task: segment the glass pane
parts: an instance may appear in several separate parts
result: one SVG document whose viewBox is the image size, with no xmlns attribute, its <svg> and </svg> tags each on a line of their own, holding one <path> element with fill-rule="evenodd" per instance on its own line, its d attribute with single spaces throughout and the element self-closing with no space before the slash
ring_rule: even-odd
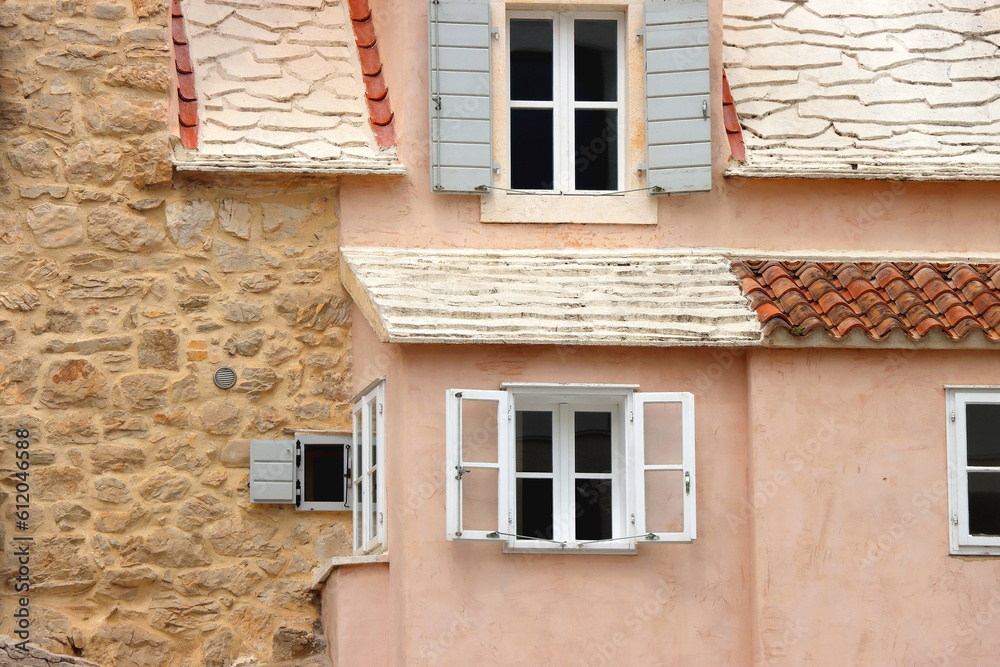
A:
<svg viewBox="0 0 1000 667">
<path fill-rule="evenodd" d="M 618 170 L 618 110 L 586 109 L 577 109 L 575 113 L 575 142 L 576 147 L 575 160 L 575 190 L 616 190 Z"/>
<path fill-rule="evenodd" d="M 617 101 L 618 70 L 617 55 L 617 22 L 608 20 L 576 20 L 574 49 L 575 57 L 575 100 L 580 101 Z"/>
<path fill-rule="evenodd" d="M 612 537 L 612 481 L 608 479 L 577 479 L 575 483 L 576 540 L 590 540 L 607 539 Z"/>
<path fill-rule="evenodd" d="M 511 187 L 515 189 L 553 190 L 553 110 L 517 109 L 510 109 Z"/>
<path fill-rule="evenodd" d="M 510 95 L 513 100 L 553 101 L 553 26 L 551 20 L 522 19 L 511 19 L 510 24 Z"/>
<path fill-rule="evenodd" d="M 553 422 L 553 413 L 546 411 L 516 411 L 516 472 L 552 472 Z"/>
<path fill-rule="evenodd" d="M 371 518 L 369 528 L 368 540 L 376 539 L 378 532 L 378 516 L 379 512 L 377 491 L 378 489 L 377 470 L 368 476 L 369 488 L 371 491 Z"/>
<path fill-rule="evenodd" d="M 462 498 L 461 510 L 463 530 L 476 530 L 493 531 L 498 530 L 498 471 L 494 469 L 475 468 L 464 474 L 461 482 Z"/>
<path fill-rule="evenodd" d="M 484 401 L 463 399 L 461 403 L 461 432 L 462 460 L 466 461 L 486 463 L 498 463 L 497 401 L 493 400 Z"/>
<path fill-rule="evenodd" d="M 682 465 L 683 444 L 682 407 L 681 403 L 646 403 L 642 406 L 644 425 L 643 433 L 644 439 L 644 462 L 648 465 Z"/>
<path fill-rule="evenodd" d="M 364 516 L 361 512 L 362 504 L 362 482 L 358 479 L 355 483 L 355 500 L 354 523 L 355 549 L 362 549 L 364 546 L 363 521 Z"/>
<path fill-rule="evenodd" d="M 1000 404 L 967 404 L 966 408 L 967 430 L 967 465 L 972 466 L 1000 466 Z"/>
<path fill-rule="evenodd" d="M 645 496 L 646 530 L 650 532 L 682 532 L 684 528 L 683 514 L 684 486 L 683 471 L 646 471 L 645 476 Z"/>
<path fill-rule="evenodd" d="M 305 446 L 303 475 L 304 479 L 304 498 L 306 502 L 336 502 L 341 503 L 345 500 L 344 493 L 344 464 L 345 446 L 337 444 L 314 444 Z"/>
<path fill-rule="evenodd" d="M 969 532 L 973 535 L 979 535 L 1000 536 L 1000 473 L 978 472 L 970 472 L 968 476 L 969 498 Z"/>
<path fill-rule="evenodd" d="M 366 467 L 369 469 L 373 467 L 377 464 L 377 460 L 376 456 L 377 452 L 378 428 L 378 422 L 377 401 L 374 400 L 369 403 L 370 423 L 370 430 L 369 453 Z"/>
<path fill-rule="evenodd" d="M 612 416 L 610 412 L 586 412 L 576 411 L 574 415 L 575 443 L 575 470 L 579 473 L 612 473 L 612 437 L 611 430 Z"/>
<path fill-rule="evenodd" d="M 549 479 L 520 479 L 516 480 L 517 535 L 549 539 L 553 539 L 553 481 Z"/>
</svg>

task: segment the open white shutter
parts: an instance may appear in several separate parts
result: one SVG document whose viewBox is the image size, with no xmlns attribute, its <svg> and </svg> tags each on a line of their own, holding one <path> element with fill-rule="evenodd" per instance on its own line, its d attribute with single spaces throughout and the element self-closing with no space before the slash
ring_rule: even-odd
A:
<svg viewBox="0 0 1000 667">
<path fill-rule="evenodd" d="M 255 503 L 295 503 L 295 489 L 296 471 L 293 440 L 252 440 L 250 446 L 250 502 Z"/>
<path fill-rule="evenodd" d="M 431 0 L 429 7 L 430 166 L 432 192 L 486 194 L 492 184 L 491 71 L 489 0 Z"/>
<path fill-rule="evenodd" d="M 636 503 L 637 533 L 648 536 L 639 538 L 639 542 L 687 542 L 696 538 L 696 499 L 694 419 L 694 395 L 686 392 L 671 393 L 635 393 L 634 398 L 633 442 L 635 446 L 636 476 Z"/>
<path fill-rule="evenodd" d="M 653 194 L 711 191 L 711 114 L 709 61 L 708 0 L 653 0 L 645 4 L 646 117 L 648 185 L 657 188 Z"/>
<path fill-rule="evenodd" d="M 500 532 L 506 532 L 507 524 L 509 448 L 510 418 L 508 393 L 504 391 L 449 390 L 447 394 L 446 421 L 447 459 L 446 482 L 447 540 L 474 540 L 501 541 L 506 539 Z"/>
</svg>

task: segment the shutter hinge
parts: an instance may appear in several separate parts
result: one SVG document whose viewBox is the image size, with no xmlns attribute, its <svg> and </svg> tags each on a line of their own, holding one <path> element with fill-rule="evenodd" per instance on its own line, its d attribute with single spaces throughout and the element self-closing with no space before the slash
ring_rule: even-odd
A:
<svg viewBox="0 0 1000 667">
<path fill-rule="evenodd" d="M 648 168 L 647 163 L 641 162 L 636 165 L 636 172 L 638 173 L 642 173 L 648 171 Z"/>
<path fill-rule="evenodd" d="M 499 39 L 499 27 L 497 26 L 490 26 L 490 33 L 493 39 Z"/>
<path fill-rule="evenodd" d="M 644 28 L 640 28 L 636 30 L 636 35 L 637 39 L 641 39 L 645 36 L 645 32 Z"/>
<path fill-rule="evenodd" d="M 632 422 L 634 421 L 634 413 L 631 409 L 629 412 L 629 421 Z"/>
<path fill-rule="evenodd" d="M 959 518 L 957 514 L 953 514 L 955 515 L 952 515 L 952 522 L 955 526 L 959 524 Z"/>
<path fill-rule="evenodd" d="M 457 473 L 455 479 L 461 482 L 463 477 L 465 473 L 471 472 L 471 470 L 460 466 L 456 466 Z"/>
<path fill-rule="evenodd" d="M 297 439 L 295 442 L 295 464 L 296 468 L 301 468 L 302 448 L 301 441 Z"/>
<path fill-rule="evenodd" d="M 345 481 L 344 490 L 344 508 L 351 508 L 350 501 L 352 485 L 351 450 L 352 445 L 348 444 L 344 444 L 345 452 L 344 457 L 345 455 L 346 470 L 344 474 Z"/>
<path fill-rule="evenodd" d="M 684 475 L 685 487 L 685 494 L 690 496 L 690 472 L 685 471 Z"/>
<path fill-rule="evenodd" d="M 508 420 L 511 420 L 512 418 L 512 406 L 508 405 Z"/>
<path fill-rule="evenodd" d="M 950 420 L 951 422 L 955 422 L 956 420 L 956 414 L 954 410 L 951 410 L 950 413 Z"/>
<path fill-rule="evenodd" d="M 441 101 L 441 96 L 435 95 L 431 98 L 434 103 L 434 110 L 438 111 L 442 110 Z"/>
<path fill-rule="evenodd" d="M 378 413 L 381 414 L 383 413 L 383 405 L 384 404 L 380 403 L 378 405 Z"/>
<path fill-rule="evenodd" d="M 702 104 L 702 108 L 703 118 L 707 120 L 709 117 L 708 106 L 708 102 L 707 100 L 703 100 Z"/>
<path fill-rule="evenodd" d="M 301 504 L 301 481 L 296 480 L 295 491 L 295 506 L 298 508 Z"/>
<path fill-rule="evenodd" d="M 512 526 L 513 524 L 513 518 L 512 513 L 510 510 L 508 513 L 508 527 Z"/>
</svg>

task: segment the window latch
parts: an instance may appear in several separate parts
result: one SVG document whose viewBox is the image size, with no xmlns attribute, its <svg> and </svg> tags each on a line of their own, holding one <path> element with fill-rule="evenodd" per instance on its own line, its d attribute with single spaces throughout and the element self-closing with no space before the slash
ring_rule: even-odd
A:
<svg viewBox="0 0 1000 667">
<path fill-rule="evenodd" d="M 297 479 L 295 487 L 295 506 L 298 508 L 301 504 L 301 482 Z"/>
<path fill-rule="evenodd" d="M 690 473 L 686 471 L 684 474 L 685 488 L 685 494 L 690 496 Z"/>
<path fill-rule="evenodd" d="M 471 469 L 464 468 L 460 466 L 456 466 L 457 473 L 455 479 L 461 482 L 462 479 L 465 473 L 471 473 Z"/>
<path fill-rule="evenodd" d="M 434 95 L 436 96 L 432 96 L 432 101 L 434 102 L 434 106 L 435 110 L 439 111 L 442 109 L 441 102 L 441 98 L 442 97 Z"/>
</svg>

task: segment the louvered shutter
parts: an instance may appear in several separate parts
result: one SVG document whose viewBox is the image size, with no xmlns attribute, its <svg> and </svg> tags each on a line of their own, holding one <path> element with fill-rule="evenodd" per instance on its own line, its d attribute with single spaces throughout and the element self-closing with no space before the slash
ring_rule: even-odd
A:
<svg viewBox="0 0 1000 667">
<path fill-rule="evenodd" d="M 711 140 L 708 13 L 707 0 L 654 0 L 645 4 L 646 118 L 648 185 L 655 188 L 652 194 L 664 194 L 709 191 L 711 187 Z"/>
<path fill-rule="evenodd" d="M 432 191 L 444 193 L 485 193 L 492 184 L 492 163 L 491 90 L 489 0 L 431 0 L 429 7 L 430 68 L 429 73 L 430 99 L 430 162 Z"/>
<path fill-rule="evenodd" d="M 254 503 L 295 503 L 295 488 L 296 470 L 292 440 L 252 440 L 250 446 L 250 501 Z"/>
</svg>

